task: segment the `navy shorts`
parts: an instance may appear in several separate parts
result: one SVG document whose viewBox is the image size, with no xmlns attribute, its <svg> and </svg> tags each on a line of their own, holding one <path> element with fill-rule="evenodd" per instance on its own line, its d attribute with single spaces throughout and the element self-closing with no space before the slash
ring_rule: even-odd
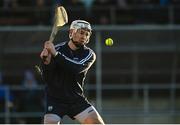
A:
<svg viewBox="0 0 180 125">
<path fill-rule="evenodd" d="M 92 105 L 84 98 L 83 98 L 72 103 L 66 103 L 59 100 L 55 99 L 51 97 L 47 97 L 47 100 L 45 109 L 45 113 L 48 114 L 48 113 L 55 114 L 62 118 L 64 118 L 62 117 L 66 115 L 68 116 L 72 119 L 74 119 L 74 115 L 75 116 L 80 113 Z"/>
</svg>

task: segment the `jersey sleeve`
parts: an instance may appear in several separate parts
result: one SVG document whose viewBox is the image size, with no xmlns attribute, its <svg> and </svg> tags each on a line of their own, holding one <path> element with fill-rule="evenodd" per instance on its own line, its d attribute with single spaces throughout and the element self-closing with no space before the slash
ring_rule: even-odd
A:
<svg viewBox="0 0 180 125">
<path fill-rule="evenodd" d="M 51 60 L 50 64 L 47 65 L 42 62 L 41 63 L 41 67 L 42 79 L 47 82 L 47 81 L 51 80 L 52 77 L 53 79 L 54 70 L 56 67 L 55 68 L 55 64 L 54 60 L 51 59 Z"/>
<path fill-rule="evenodd" d="M 71 59 L 65 55 L 59 52 L 58 53 L 56 57 L 54 59 L 57 64 L 60 65 L 66 69 L 72 72 L 73 73 L 80 73 L 88 70 L 95 61 L 96 60 L 96 56 L 94 52 L 91 50 L 90 50 L 88 55 L 81 59 L 82 60 L 76 61 Z"/>
</svg>

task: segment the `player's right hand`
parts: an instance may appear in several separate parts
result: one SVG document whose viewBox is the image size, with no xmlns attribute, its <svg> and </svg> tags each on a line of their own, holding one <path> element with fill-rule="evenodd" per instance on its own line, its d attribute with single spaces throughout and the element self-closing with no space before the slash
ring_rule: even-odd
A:
<svg viewBox="0 0 180 125">
<path fill-rule="evenodd" d="M 41 59 L 43 60 L 44 64 L 48 65 L 50 63 L 51 59 L 51 55 L 46 48 L 44 48 L 41 53 L 40 56 Z"/>
<path fill-rule="evenodd" d="M 48 55 L 48 50 L 44 48 L 41 53 L 40 56 L 42 58 L 49 56 Z"/>
<path fill-rule="evenodd" d="M 56 52 L 54 44 L 50 41 L 46 41 L 44 44 L 44 48 L 46 48 L 51 55 L 54 56 L 55 56 Z"/>
</svg>

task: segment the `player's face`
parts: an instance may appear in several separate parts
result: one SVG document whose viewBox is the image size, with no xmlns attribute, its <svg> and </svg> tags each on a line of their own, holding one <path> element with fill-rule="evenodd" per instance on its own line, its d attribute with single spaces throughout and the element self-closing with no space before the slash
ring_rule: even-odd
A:
<svg viewBox="0 0 180 125">
<path fill-rule="evenodd" d="M 83 29 L 78 29 L 77 31 L 72 34 L 72 36 L 74 43 L 78 45 L 79 46 L 86 44 L 87 40 L 88 42 L 91 35 L 91 32 L 89 30 Z"/>
</svg>

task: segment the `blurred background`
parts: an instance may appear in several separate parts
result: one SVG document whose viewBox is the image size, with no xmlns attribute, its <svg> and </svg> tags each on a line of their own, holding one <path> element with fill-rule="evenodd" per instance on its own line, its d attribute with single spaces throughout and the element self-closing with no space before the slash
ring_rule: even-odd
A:
<svg viewBox="0 0 180 125">
<path fill-rule="evenodd" d="M 94 104 L 106 123 L 113 124 L 154 123 L 180 123 L 180 24 L 180 0 L 62 0 L 62 4 L 67 10 L 69 17 L 69 23 L 58 32 L 55 43 L 68 40 L 68 29 L 71 22 L 76 19 L 83 19 L 89 21 L 93 26 L 93 33 L 89 46 L 97 53 L 97 60 L 87 75 L 85 87 L 85 92 L 92 104 Z M 34 66 L 40 63 L 39 55 L 43 45 L 43 42 L 49 38 L 52 26 L 55 3 L 55 0 L 1 0 L 0 3 L 0 123 L 12 123 L 16 124 L 37 123 L 42 123 L 44 108 L 44 93 L 43 91 L 44 85 L 39 75 L 35 70 Z M 110 47 L 104 45 L 104 40 L 110 36 L 114 41 L 114 45 Z M 77 123 L 66 116 L 62 123 Z"/>
</svg>

